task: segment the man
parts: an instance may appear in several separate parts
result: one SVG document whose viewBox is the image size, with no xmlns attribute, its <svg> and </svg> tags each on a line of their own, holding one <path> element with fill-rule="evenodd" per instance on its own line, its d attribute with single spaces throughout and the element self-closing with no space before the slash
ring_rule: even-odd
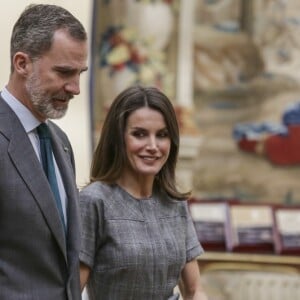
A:
<svg viewBox="0 0 300 300">
<path fill-rule="evenodd" d="M 29 5 L 21 15 L 14 26 L 11 38 L 11 72 L 8 84 L 1 92 L 0 101 L 0 300 L 81 300 L 78 255 L 80 245 L 79 218 L 77 203 L 78 195 L 75 181 L 73 153 L 67 137 L 61 129 L 48 119 L 58 119 L 66 113 L 69 102 L 74 96 L 80 93 L 79 82 L 81 73 L 87 70 L 87 35 L 81 23 L 69 12 L 58 5 Z M 56 202 L 56 198 L 42 165 L 40 139 L 36 131 L 40 123 L 47 123 L 50 132 L 52 148 L 52 161 L 60 202 Z"/>
</svg>

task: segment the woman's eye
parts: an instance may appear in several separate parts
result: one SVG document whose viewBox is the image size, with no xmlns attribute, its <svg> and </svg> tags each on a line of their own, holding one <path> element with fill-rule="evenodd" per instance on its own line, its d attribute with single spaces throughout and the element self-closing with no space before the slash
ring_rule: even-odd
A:
<svg viewBox="0 0 300 300">
<path fill-rule="evenodd" d="M 133 133 L 132 131 L 132 136 L 139 138 L 143 138 L 148 136 L 149 134 L 148 132 L 144 131 L 134 131 Z M 159 131 L 161 132 L 157 132 L 156 135 L 157 138 L 164 138 L 169 137 L 169 133 L 166 131 Z"/>
<path fill-rule="evenodd" d="M 162 138 L 169 137 L 169 135 L 167 131 L 163 131 L 165 132 L 160 132 L 158 135 L 158 137 Z"/>
<path fill-rule="evenodd" d="M 144 137 L 146 134 L 144 132 L 140 131 L 136 132 L 134 132 L 131 134 L 135 137 Z"/>
</svg>

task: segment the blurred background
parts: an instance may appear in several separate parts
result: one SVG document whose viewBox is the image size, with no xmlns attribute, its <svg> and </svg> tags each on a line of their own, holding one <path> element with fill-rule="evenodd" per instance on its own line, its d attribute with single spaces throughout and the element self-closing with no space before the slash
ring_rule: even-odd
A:
<svg viewBox="0 0 300 300">
<path fill-rule="evenodd" d="M 166 93 L 175 106 L 181 133 L 181 143 L 177 174 L 178 184 L 184 188 L 193 190 L 193 200 L 211 203 L 236 200 L 242 203 L 277 205 L 296 207 L 300 206 L 300 39 L 300 4 L 299 0 L 105 0 L 59 0 L 37 2 L 58 4 L 68 9 L 81 20 L 88 32 L 90 45 L 89 70 L 82 78 L 80 95 L 71 103 L 67 116 L 57 122 L 69 135 L 75 153 L 78 188 L 84 186 L 89 181 L 89 167 L 94 147 L 101 133 L 102 122 L 111 102 L 118 93 L 131 84 L 154 85 Z M 300 261 L 294 256 L 256 256 L 228 253 L 224 249 L 218 253 L 206 253 L 199 265 L 205 272 L 204 280 L 207 284 L 211 299 L 234 299 L 253 300 L 266 299 L 300 299 L 300 283 L 298 279 Z M 0 30 L 2 39 L 0 81 L 1 86 L 5 86 L 10 71 L 9 41 L 13 24 L 25 6 L 35 1 L 11 0 L 0 11 Z M 293 228 L 298 228 L 295 234 L 299 242 L 300 230 L 300 219 L 298 211 L 293 218 Z M 209 263 L 227 263 L 226 268 L 220 269 L 220 264 L 207 267 Z M 289 228 L 285 219 L 283 227 Z"/>
</svg>

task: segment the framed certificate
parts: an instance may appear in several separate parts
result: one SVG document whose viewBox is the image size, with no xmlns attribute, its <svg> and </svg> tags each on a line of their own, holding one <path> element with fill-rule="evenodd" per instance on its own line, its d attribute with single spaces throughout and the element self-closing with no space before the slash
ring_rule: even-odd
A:
<svg viewBox="0 0 300 300">
<path fill-rule="evenodd" d="M 275 231 L 276 237 L 275 236 L 276 248 L 276 254 L 300 254 L 300 207 L 284 207 L 282 206 L 274 208 Z"/>
<path fill-rule="evenodd" d="M 189 202 L 190 213 L 192 217 L 199 240 L 204 249 L 210 251 L 226 251 L 226 241 L 225 230 L 227 222 L 227 215 L 228 203 L 221 201 L 197 201 L 193 200 Z"/>
<path fill-rule="evenodd" d="M 267 253 L 274 252 L 274 227 L 273 210 L 271 205 L 257 204 L 232 204 L 229 208 L 229 225 L 226 232 L 226 243 L 228 251 L 239 252 L 265 252 Z"/>
</svg>

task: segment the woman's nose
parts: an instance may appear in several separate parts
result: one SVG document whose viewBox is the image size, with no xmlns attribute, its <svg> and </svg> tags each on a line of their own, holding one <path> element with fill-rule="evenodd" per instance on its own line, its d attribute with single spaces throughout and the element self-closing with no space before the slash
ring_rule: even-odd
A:
<svg viewBox="0 0 300 300">
<path fill-rule="evenodd" d="M 157 149 L 157 139 L 154 137 L 149 137 L 147 145 L 147 149 L 149 150 L 153 150 L 152 151 Z"/>
</svg>

